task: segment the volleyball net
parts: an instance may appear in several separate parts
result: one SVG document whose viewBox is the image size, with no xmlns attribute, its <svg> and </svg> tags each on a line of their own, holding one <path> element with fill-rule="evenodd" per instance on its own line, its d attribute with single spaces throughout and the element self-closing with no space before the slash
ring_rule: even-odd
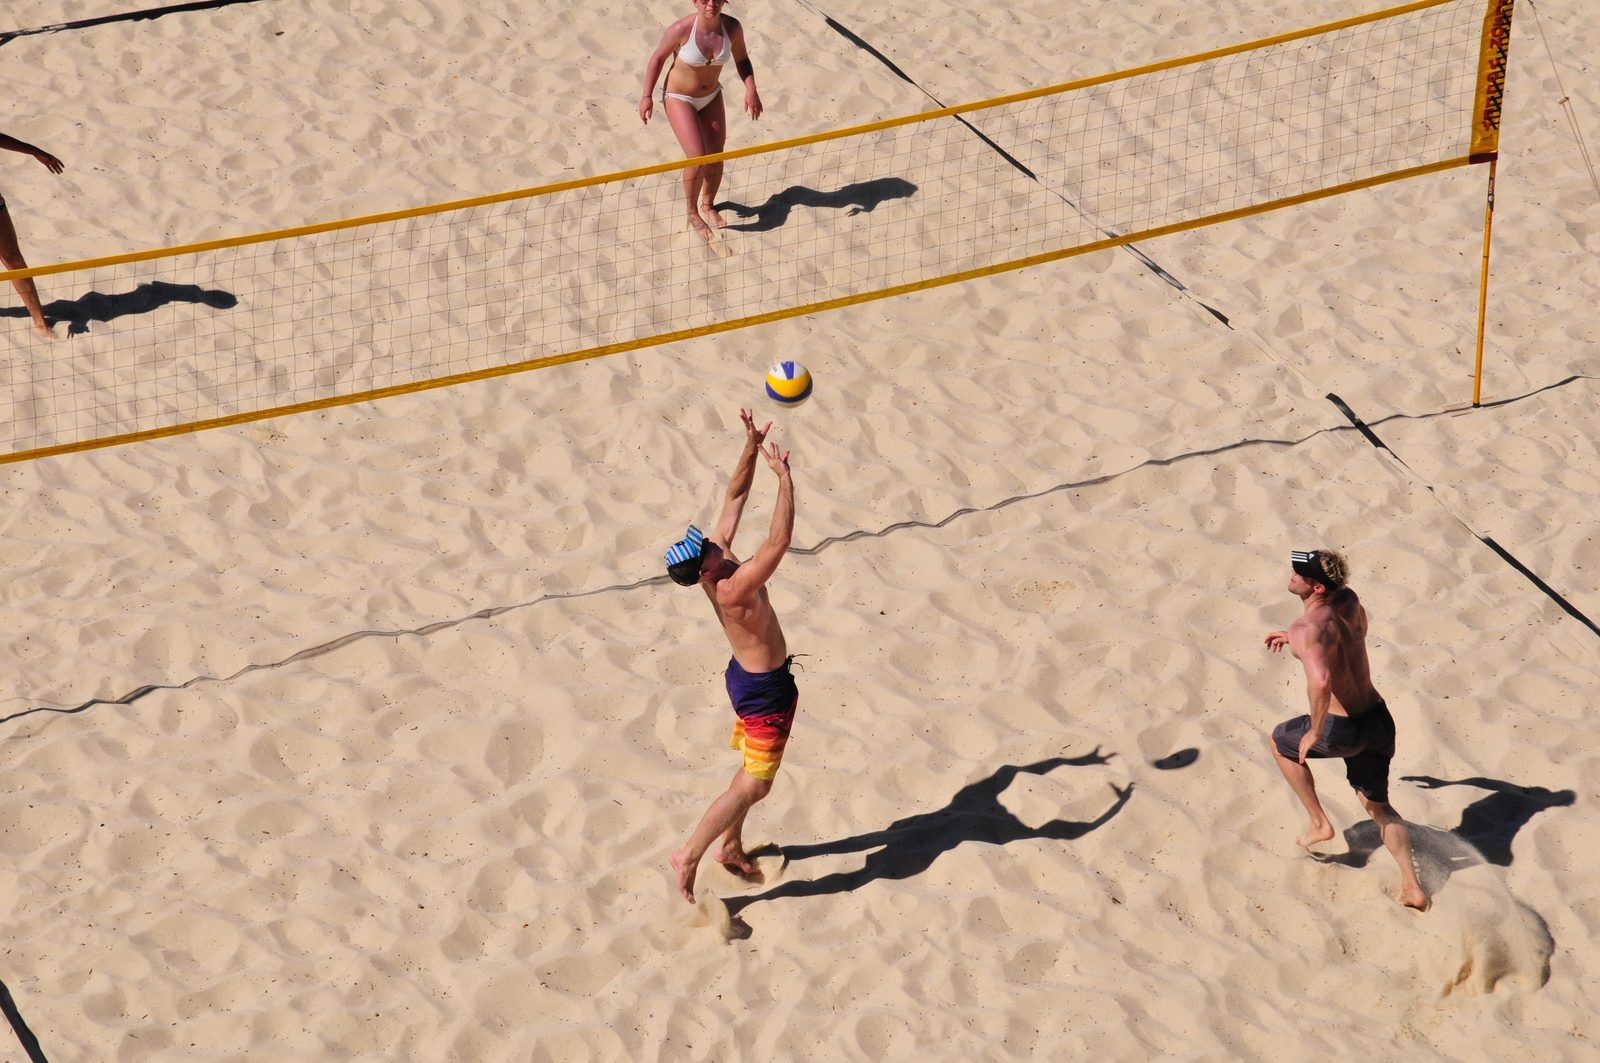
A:
<svg viewBox="0 0 1600 1063">
<path fill-rule="evenodd" d="M 21 306 L 0 307 L 8 353 L 0 370 L 0 464 L 424 390 L 693 338 L 1026 267 L 1494 158 L 1512 0 L 1424 0 L 1357 18 L 1099 77 L 715 156 L 440 205 L 231 239 L 2 273 L 0 281 L 34 276 L 59 338 L 52 344 L 31 342 Z M 728 166 L 718 206 L 729 224 L 713 248 L 687 229 L 680 170 L 710 160 Z"/>
</svg>

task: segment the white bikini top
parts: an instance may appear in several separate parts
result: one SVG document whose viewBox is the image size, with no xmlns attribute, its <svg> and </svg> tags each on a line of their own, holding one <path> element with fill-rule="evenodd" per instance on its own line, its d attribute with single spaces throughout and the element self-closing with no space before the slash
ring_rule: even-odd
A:
<svg viewBox="0 0 1600 1063">
<path fill-rule="evenodd" d="M 677 54 L 678 60 L 689 66 L 700 67 L 715 65 L 726 65 L 731 57 L 731 40 L 724 22 L 718 21 L 723 33 L 722 46 L 715 57 L 708 59 L 703 53 L 696 40 L 696 31 L 698 19 L 692 24 L 688 39 Z"/>
</svg>

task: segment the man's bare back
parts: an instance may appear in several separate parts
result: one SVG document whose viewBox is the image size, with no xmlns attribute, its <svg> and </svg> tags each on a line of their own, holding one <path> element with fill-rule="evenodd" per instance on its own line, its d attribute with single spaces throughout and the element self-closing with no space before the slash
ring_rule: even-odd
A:
<svg viewBox="0 0 1600 1063">
<path fill-rule="evenodd" d="M 1365 642 L 1368 629 L 1367 615 L 1355 591 L 1346 586 L 1330 593 L 1326 599 L 1308 606 L 1305 612 L 1292 623 L 1286 633 L 1286 643 L 1297 658 L 1305 662 L 1301 647 L 1320 646 L 1325 659 L 1332 699 L 1328 710 L 1331 714 L 1356 716 L 1370 710 L 1381 698 L 1372 683 Z"/>
<path fill-rule="evenodd" d="M 1345 761 L 1346 778 L 1379 828 L 1383 843 L 1394 857 L 1401 874 L 1400 903 L 1423 911 L 1429 902 L 1416 874 L 1406 824 L 1389 803 L 1389 771 L 1395 747 L 1395 724 L 1384 701 L 1372 684 L 1365 642 L 1368 617 L 1355 592 L 1345 584 L 1349 569 L 1342 555 L 1330 550 L 1292 551 L 1288 590 L 1302 600 L 1303 612 L 1286 630 L 1270 632 L 1263 641 L 1275 653 L 1287 646 L 1304 668 L 1309 714 L 1280 722 L 1267 741 L 1279 769 L 1309 815 L 1309 823 L 1296 843 L 1306 848 L 1331 840 L 1336 833 L 1318 798 L 1307 758 L 1335 758 Z"/>
</svg>

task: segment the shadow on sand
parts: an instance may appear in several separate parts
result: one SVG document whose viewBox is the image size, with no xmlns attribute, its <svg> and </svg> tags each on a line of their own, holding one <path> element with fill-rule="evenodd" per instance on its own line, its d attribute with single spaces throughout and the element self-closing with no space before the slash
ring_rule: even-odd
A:
<svg viewBox="0 0 1600 1063">
<path fill-rule="evenodd" d="M 1448 831 L 1408 822 L 1419 878 L 1428 896 L 1434 897 L 1454 872 L 1484 863 L 1505 867 L 1512 863 L 1511 843 L 1516 834 L 1541 810 L 1574 804 L 1576 795 L 1572 790 L 1555 791 L 1478 777 L 1456 780 L 1442 780 L 1427 776 L 1402 776 L 1402 781 L 1414 782 L 1429 789 L 1468 784 L 1491 792 L 1463 810 L 1458 827 Z M 1317 860 L 1356 868 L 1364 867 L 1382 842 L 1376 826 L 1369 819 L 1343 831 L 1349 850 L 1346 854 L 1312 854 Z"/>
<path fill-rule="evenodd" d="M 164 306 L 175 303 L 201 304 L 216 309 L 232 309 L 239 301 L 232 293 L 215 289 L 203 289 L 195 285 L 182 285 L 157 281 L 140 284 L 134 291 L 111 295 L 93 291 L 75 300 L 55 300 L 43 305 L 46 320 L 52 324 L 66 322 L 69 336 L 88 333 L 90 322 L 108 322 L 124 316 L 150 313 Z M 0 317 L 27 317 L 26 309 L 18 306 L 0 307 Z"/>
<path fill-rule="evenodd" d="M 1471 777 L 1458 780 L 1443 780 L 1429 776 L 1402 776 L 1402 781 L 1414 782 L 1426 789 L 1437 789 L 1449 786 L 1470 786 L 1489 792 L 1462 811 L 1459 823 L 1453 832 L 1473 845 L 1488 863 L 1504 867 L 1512 863 L 1511 843 L 1517 833 L 1538 813 L 1551 808 L 1570 806 L 1575 803 L 1576 793 L 1570 790 L 1553 791 L 1542 787 L 1529 787 L 1482 777 Z"/>
<path fill-rule="evenodd" d="M 729 231 L 768 232 L 784 225 L 795 207 L 847 209 L 847 216 L 871 212 L 885 201 L 911 197 L 917 190 L 917 186 L 901 178 L 881 178 L 851 184 L 832 192 L 821 192 L 802 186 L 792 186 L 772 196 L 766 203 L 753 207 L 731 202 L 720 202 L 715 205 L 716 210 L 727 210 L 742 218 L 754 218 L 751 222 L 726 225 Z"/>
<path fill-rule="evenodd" d="M 1505 980 L 1534 990 L 1548 983 L 1555 943 L 1544 917 L 1512 894 L 1501 873 L 1493 870 L 1491 861 L 1460 833 L 1408 823 L 1414 862 L 1421 885 L 1434 904 L 1429 908 L 1428 921 L 1443 919 L 1449 910 L 1449 922 L 1436 931 L 1431 947 L 1426 936 L 1413 943 L 1419 960 L 1431 960 L 1441 994 L 1480 995 L 1494 991 Z M 1335 855 L 1312 854 L 1319 862 L 1363 868 L 1382 844 L 1377 825 L 1368 819 L 1343 831 L 1349 852 Z M 1447 884 L 1459 873 L 1461 881 L 1452 887 L 1444 905 L 1438 904 Z"/>
<path fill-rule="evenodd" d="M 1427 895 L 1436 902 L 1453 876 L 1462 875 L 1459 885 L 1452 886 L 1448 904 L 1456 924 L 1448 933 L 1453 940 L 1448 962 L 1441 967 L 1443 995 L 1490 993 L 1507 978 L 1534 989 L 1548 982 L 1555 941 L 1543 916 L 1513 896 L 1502 874 L 1491 869 L 1512 864 L 1512 839 L 1539 811 L 1575 804 L 1575 792 L 1522 786 L 1480 776 L 1446 781 L 1429 776 L 1406 776 L 1402 779 L 1429 788 L 1472 786 L 1489 793 L 1463 810 L 1458 827 L 1448 830 L 1407 823 L 1418 877 Z M 1382 844 L 1377 825 L 1368 819 L 1343 831 L 1349 851 L 1337 855 L 1312 854 L 1319 862 L 1363 868 Z M 1442 917 L 1435 907 L 1431 918 Z"/>
<path fill-rule="evenodd" d="M 0 32 L 0 47 L 17 38 L 34 35 L 86 29 L 120 22 L 153 20 L 171 14 L 217 9 L 238 4 L 259 2 L 259 0 L 190 0 L 184 2 L 141 10 L 94 17 L 26 29 Z"/>
<path fill-rule="evenodd" d="M 825 843 L 781 847 L 782 856 L 789 861 L 875 849 L 858 870 L 827 875 L 813 880 L 785 882 L 757 895 L 727 899 L 725 903 L 733 916 L 755 903 L 789 897 L 811 897 L 848 892 L 880 879 L 903 880 L 924 872 L 939 856 L 969 841 L 1000 845 L 1028 839 L 1074 840 L 1105 824 L 1124 808 L 1133 791 L 1133 785 L 1111 788 L 1116 798 L 1104 812 L 1091 821 L 1056 819 L 1032 828 L 1019 821 L 1000 801 L 1000 796 L 1020 774 L 1045 775 L 1059 767 L 1107 764 L 1111 756 L 1097 750 L 1077 757 L 1056 756 L 1027 765 L 1005 765 L 988 777 L 961 788 L 944 808 L 900 819 L 885 829 Z"/>
</svg>

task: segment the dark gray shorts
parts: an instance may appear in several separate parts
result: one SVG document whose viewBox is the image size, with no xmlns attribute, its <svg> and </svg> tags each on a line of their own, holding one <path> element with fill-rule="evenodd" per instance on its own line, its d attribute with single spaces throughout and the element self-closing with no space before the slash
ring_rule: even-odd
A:
<svg viewBox="0 0 1600 1063">
<path fill-rule="evenodd" d="M 1356 716 L 1329 715 L 1325 718 L 1323 734 L 1307 753 L 1307 758 L 1344 758 L 1347 779 L 1353 788 L 1370 801 L 1388 803 L 1388 774 L 1395 747 L 1395 725 L 1385 703 L 1381 699 L 1374 707 Z M 1279 754 L 1290 760 L 1298 760 L 1300 743 L 1310 728 L 1310 715 L 1304 715 L 1283 722 L 1273 730 L 1272 739 Z"/>
</svg>

